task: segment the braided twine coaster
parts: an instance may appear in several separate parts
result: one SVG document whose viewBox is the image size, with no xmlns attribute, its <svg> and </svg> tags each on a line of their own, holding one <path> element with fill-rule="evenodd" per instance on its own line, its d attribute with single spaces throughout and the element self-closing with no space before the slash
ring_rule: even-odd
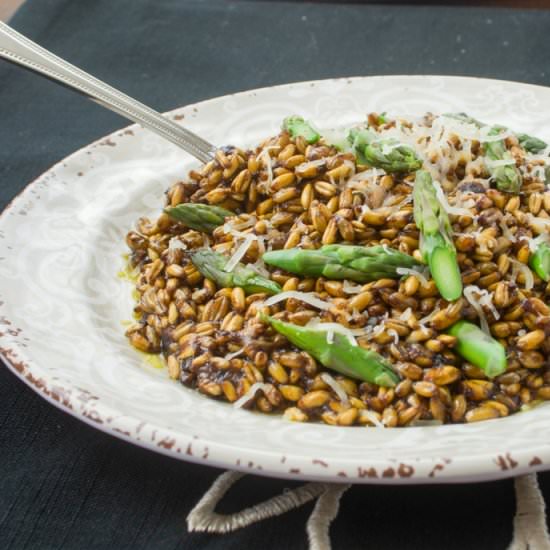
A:
<svg viewBox="0 0 550 550">
<path fill-rule="evenodd" d="M 331 550 L 331 544 L 329 532 L 330 524 L 337 517 L 340 499 L 352 484 L 307 483 L 295 489 L 286 491 L 270 499 L 236 513 L 225 515 L 215 512 L 216 506 L 234 484 L 246 474 L 228 471 L 219 476 L 186 518 L 189 532 L 205 532 L 225 534 L 270 517 L 281 515 L 310 501 L 316 499 L 316 504 L 307 522 L 306 528 L 310 550 Z M 507 550 L 550 550 L 550 539 L 546 523 L 545 504 L 535 473 L 515 478 L 516 510 L 514 521 L 513 538 Z"/>
</svg>

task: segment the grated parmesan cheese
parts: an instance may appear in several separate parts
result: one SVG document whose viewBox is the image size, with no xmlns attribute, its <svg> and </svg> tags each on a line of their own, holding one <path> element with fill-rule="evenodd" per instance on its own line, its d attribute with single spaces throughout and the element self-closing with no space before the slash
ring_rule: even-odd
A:
<svg viewBox="0 0 550 550">
<path fill-rule="evenodd" d="M 512 233 L 510 229 L 506 224 L 504 219 L 499 220 L 499 227 L 501 228 L 502 234 L 508 240 L 513 243 L 517 242 L 517 237 Z"/>
<path fill-rule="evenodd" d="M 233 403 L 234 408 L 241 408 L 249 402 L 255 396 L 256 392 L 260 390 L 264 392 L 264 393 L 270 389 L 270 385 L 263 383 L 257 382 L 252 385 L 246 393 Z"/>
<path fill-rule="evenodd" d="M 305 327 L 310 328 L 314 330 L 325 331 L 327 332 L 327 343 L 331 344 L 334 340 L 334 334 L 339 334 L 347 338 L 350 344 L 354 346 L 358 346 L 355 336 L 361 336 L 366 335 L 368 331 L 364 329 L 351 329 L 346 327 L 339 323 L 325 322 L 320 322 L 319 318 L 309 320 Z"/>
<path fill-rule="evenodd" d="M 434 121 L 434 125 L 438 125 L 443 124 L 447 133 L 451 134 L 453 133 L 457 136 L 463 139 L 488 143 L 491 142 L 503 140 L 512 135 L 510 132 L 504 131 L 496 135 L 488 135 L 493 128 L 490 126 L 484 126 L 480 128 L 474 124 L 444 116 L 439 117 Z"/>
<path fill-rule="evenodd" d="M 263 304 L 265 306 L 270 306 L 290 298 L 302 301 L 310 305 L 319 309 L 326 310 L 330 309 L 333 306 L 329 303 L 318 298 L 311 292 L 308 293 L 299 291 L 284 291 L 267 299 Z"/>
<path fill-rule="evenodd" d="M 490 331 L 487 319 L 478 298 L 474 295 L 481 293 L 481 289 L 474 285 L 469 285 L 464 288 L 463 294 L 466 299 L 475 310 L 480 320 L 480 327 L 486 334 L 490 336 Z"/>
<path fill-rule="evenodd" d="M 278 146 L 267 146 L 263 148 L 263 149 L 257 157 L 257 158 L 262 160 L 265 166 L 267 172 L 268 178 L 268 185 L 271 186 L 273 179 L 273 173 L 272 160 L 268 150 L 274 149 L 278 149 Z"/>
<path fill-rule="evenodd" d="M 346 393 L 338 381 L 333 378 L 330 374 L 325 372 L 320 375 L 320 377 L 334 392 L 342 404 L 347 405 L 349 402 L 348 397 Z"/>
<path fill-rule="evenodd" d="M 500 319 L 500 314 L 494 305 L 493 300 L 493 295 L 489 291 L 480 289 L 481 296 L 479 299 L 479 303 L 483 306 L 487 307 L 491 312 L 496 320 Z"/>
<path fill-rule="evenodd" d="M 384 423 L 379 420 L 376 414 L 372 411 L 367 410 L 362 408 L 361 413 L 362 417 L 363 416 L 377 428 L 384 428 L 386 427 Z"/>
<path fill-rule="evenodd" d="M 550 226 L 550 219 L 541 217 L 537 217 L 529 213 L 526 214 L 526 219 L 531 226 L 536 232 L 540 234 L 547 230 Z"/>
<path fill-rule="evenodd" d="M 229 226 L 235 230 L 240 230 L 249 228 L 254 226 L 258 220 L 255 216 L 250 216 L 250 218 L 243 220 L 236 220 L 232 222 L 226 222 L 223 226 Z"/>
<path fill-rule="evenodd" d="M 458 216 L 467 216 L 473 218 L 474 216 L 468 209 L 452 206 L 449 203 L 447 197 L 444 192 L 439 182 L 434 180 L 433 184 L 436 190 L 436 195 L 443 207 L 447 214 Z"/>
<path fill-rule="evenodd" d="M 399 335 L 395 329 L 390 328 L 386 331 L 388 335 L 392 336 L 394 343 L 394 344 L 398 344 L 399 340 Z"/>
<path fill-rule="evenodd" d="M 372 182 L 376 183 L 377 179 L 382 176 L 386 174 L 385 170 L 376 168 L 372 168 L 358 173 L 356 174 L 345 183 L 345 187 L 349 187 L 353 189 L 364 190 L 365 186 L 364 183 L 367 182 L 367 183 Z"/>
<path fill-rule="evenodd" d="M 266 265 L 260 257 L 257 261 L 251 264 L 248 264 L 248 267 L 252 269 L 257 273 L 262 276 L 269 278 L 271 274 L 266 267 Z"/>
<path fill-rule="evenodd" d="M 187 245 L 180 240 L 179 237 L 172 237 L 169 242 L 168 248 L 171 250 L 182 249 L 180 250 L 185 250 L 187 249 Z"/>
<path fill-rule="evenodd" d="M 362 292 L 363 286 L 354 284 L 347 280 L 344 280 L 342 288 L 345 293 L 348 294 L 358 294 Z"/>
<path fill-rule="evenodd" d="M 518 273 L 522 273 L 524 277 L 525 287 L 526 290 L 531 290 L 534 285 L 534 277 L 529 267 L 526 265 L 513 258 L 510 258 L 510 262 L 512 263 L 512 279 L 515 281 L 517 277 Z"/>
<path fill-rule="evenodd" d="M 227 272 L 231 272 L 246 254 L 251 244 L 256 240 L 256 236 L 252 234 L 247 234 L 243 242 L 241 243 L 228 261 L 224 269 Z"/>
<path fill-rule="evenodd" d="M 432 318 L 440 311 L 434 309 L 431 313 L 424 317 L 418 320 L 418 322 L 419 324 L 424 326 L 432 320 Z"/>
<path fill-rule="evenodd" d="M 229 354 L 225 355 L 225 359 L 230 360 L 234 358 L 235 358 L 243 353 L 245 349 L 245 347 L 243 347 L 238 350 Z"/>
<path fill-rule="evenodd" d="M 234 240 L 246 238 L 247 236 L 251 235 L 257 240 L 264 240 L 267 238 L 262 235 L 257 235 L 253 233 L 247 232 L 243 232 L 235 229 L 233 225 L 229 223 L 227 223 L 222 226 L 224 233 L 231 235 L 234 239 Z"/>
<path fill-rule="evenodd" d="M 406 310 L 401 313 L 398 317 L 399 320 L 406 322 L 410 320 L 412 316 L 413 315 L 412 310 L 409 306 Z"/>
<path fill-rule="evenodd" d="M 303 171 L 308 169 L 311 168 L 315 168 L 323 166 L 326 164 L 327 160 L 326 158 L 322 158 L 320 159 L 307 161 L 302 163 L 297 166 L 296 166 L 295 170 L 299 171 Z"/>
<path fill-rule="evenodd" d="M 424 288 L 429 286 L 429 282 L 425 274 L 418 270 L 412 268 L 398 267 L 395 272 L 400 275 L 411 275 L 416 277 Z M 425 270 L 426 271 L 430 270 L 427 267 Z"/>
</svg>

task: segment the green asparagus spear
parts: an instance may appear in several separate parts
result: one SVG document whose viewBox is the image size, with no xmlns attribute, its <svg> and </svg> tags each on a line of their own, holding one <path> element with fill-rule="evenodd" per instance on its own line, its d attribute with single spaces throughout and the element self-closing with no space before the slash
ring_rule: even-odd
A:
<svg viewBox="0 0 550 550">
<path fill-rule="evenodd" d="M 387 387 L 393 387 L 399 382 L 399 378 L 392 369 L 389 362 L 375 351 L 365 349 L 357 345 L 353 345 L 344 335 L 335 332 L 332 344 L 327 341 L 327 331 L 304 327 L 263 315 L 262 320 L 271 324 L 276 331 L 283 335 L 294 345 L 310 354 L 326 367 L 332 369 L 345 375 Z"/>
<path fill-rule="evenodd" d="M 530 153 L 537 154 L 539 153 L 547 147 L 547 143 L 540 139 L 536 137 L 525 134 L 517 134 L 520 146 Z"/>
<path fill-rule="evenodd" d="M 387 139 L 372 141 L 363 148 L 363 152 L 366 162 L 371 166 L 384 169 L 387 173 L 402 173 L 411 172 L 420 169 L 422 165 L 422 161 L 417 156 L 414 150 L 409 145 L 400 144 L 397 140 L 393 139 Z"/>
<path fill-rule="evenodd" d="M 440 293 L 445 299 L 450 301 L 458 299 L 462 292 L 462 285 L 461 276 L 457 260 L 456 250 L 451 238 L 452 230 L 448 216 L 437 198 L 430 174 L 423 169 L 416 172 L 416 178 L 413 191 L 414 215 L 415 222 L 421 233 L 420 246 L 420 251 L 424 259 L 428 263 L 433 278 Z"/>
<path fill-rule="evenodd" d="M 395 271 L 400 267 L 409 268 L 417 266 L 418 262 L 411 256 L 385 246 L 375 246 L 369 247 L 333 244 L 324 246 L 316 250 L 294 249 L 270 251 L 265 253 L 262 258 L 265 263 L 275 266 L 290 272 L 309 277 L 325 277 L 329 279 L 347 279 L 359 282 L 366 282 L 383 278 L 397 278 L 401 276 Z"/>
<path fill-rule="evenodd" d="M 536 154 L 547 148 L 547 143 L 540 139 L 539 138 L 522 133 L 518 134 L 516 133 L 520 146 L 530 153 Z M 473 124 L 480 128 L 486 125 L 464 113 L 445 113 L 443 116 L 464 122 L 464 123 Z M 503 131 L 508 129 L 502 126 L 496 126 L 493 128 L 498 128 Z"/>
<path fill-rule="evenodd" d="M 258 274 L 252 269 L 241 263 L 237 264 L 232 271 L 225 271 L 227 263 L 227 258 L 223 255 L 216 252 L 208 248 L 202 248 L 191 254 L 191 261 L 204 277 L 212 280 L 220 287 L 242 287 L 246 294 L 261 293 L 275 294 L 281 292 L 281 288 L 277 283 Z"/>
<path fill-rule="evenodd" d="M 284 118 L 283 125 L 283 129 L 288 131 L 294 139 L 299 136 L 304 138 L 310 144 L 316 143 L 321 137 L 319 133 L 306 121 L 302 117 L 295 115 Z"/>
<path fill-rule="evenodd" d="M 182 223 L 188 227 L 202 232 L 211 233 L 217 227 L 223 224 L 226 218 L 234 215 L 234 213 L 220 207 L 197 203 L 184 203 L 173 207 L 168 207 L 164 210 L 169 216 Z"/>
<path fill-rule="evenodd" d="M 496 377 L 505 371 L 507 367 L 506 352 L 504 347 L 496 340 L 489 336 L 476 325 L 466 321 L 460 320 L 448 329 L 448 333 L 457 338 L 455 349 L 463 358 L 484 371 L 486 375 L 490 378 Z"/>
<path fill-rule="evenodd" d="M 458 113 L 447 113 L 443 114 L 444 117 L 453 119 L 468 124 L 472 124 L 480 128 L 485 125 L 483 123 L 463 112 Z"/>
<path fill-rule="evenodd" d="M 367 128 L 358 127 L 354 127 L 349 130 L 348 135 L 348 140 L 351 145 L 356 149 L 364 149 L 364 147 L 376 139 L 377 135 L 372 131 Z"/>
<path fill-rule="evenodd" d="M 538 243 L 538 245 L 534 253 L 529 257 L 529 265 L 542 280 L 546 282 L 550 280 L 550 245 L 545 242 Z"/>
<path fill-rule="evenodd" d="M 505 192 L 514 193 L 518 193 L 521 187 L 522 181 L 521 175 L 517 167 L 513 164 L 501 166 L 491 166 L 489 163 L 488 169 L 495 182 L 497 189 Z M 484 143 L 485 155 L 491 161 L 497 161 L 509 159 L 513 161 L 513 158 L 507 150 L 503 139 Z M 499 135 L 505 129 L 500 126 L 495 126 L 490 130 L 488 135 Z"/>
<path fill-rule="evenodd" d="M 489 172 L 494 180 L 497 188 L 502 191 L 512 193 L 518 193 L 521 187 L 522 181 L 521 175 L 517 167 L 513 164 L 492 167 L 489 162 L 488 168 Z M 499 161 L 513 158 L 507 151 L 504 140 L 484 142 L 485 155 L 491 161 Z M 516 134 L 520 144 L 527 152 L 537 153 L 546 148 L 547 144 L 543 141 L 535 137 L 525 134 Z M 447 114 L 444 116 L 475 125 L 480 128 L 484 126 L 483 123 L 463 113 Z M 505 126 L 496 125 L 491 128 L 488 135 L 497 135 L 508 130 Z"/>
<path fill-rule="evenodd" d="M 376 139 L 376 134 L 367 128 L 355 127 L 350 129 L 347 138 L 355 154 L 359 164 L 368 164 L 364 154 L 364 150 L 367 145 Z"/>
</svg>

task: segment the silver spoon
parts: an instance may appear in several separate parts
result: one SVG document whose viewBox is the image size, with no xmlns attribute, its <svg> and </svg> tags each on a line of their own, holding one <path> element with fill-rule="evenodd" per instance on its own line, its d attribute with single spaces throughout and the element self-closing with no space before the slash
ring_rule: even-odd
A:
<svg viewBox="0 0 550 550">
<path fill-rule="evenodd" d="M 81 70 L 33 42 L 0 21 L 0 57 L 6 60 L 35 72 L 84 95 L 107 108 L 134 122 L 138 123 L 180 147 L 201 161 L 206 163 L 212 159 L 216 150 L 215 146 L 152 109 Z"/>
</svg>

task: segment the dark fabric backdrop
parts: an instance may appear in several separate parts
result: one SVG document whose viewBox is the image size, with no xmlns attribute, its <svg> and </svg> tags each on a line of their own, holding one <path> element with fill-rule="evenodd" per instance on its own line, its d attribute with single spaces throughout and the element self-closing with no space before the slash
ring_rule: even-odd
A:
<svg viewBox="0 0 550 550">
<path fill-rule="evenodd" d="M 421 7 L 371 6 L 352 4 L 177 0 L 28 0 L 12 21 L 14 27 L 74 63 L 161 110 L 236 91 L 285 82 L 339 76 L 401 73 L 462 74 L 501 78 L 541 84 L 550 83 L 548 63 L 550 12 Z M 159 456 L 96 431 L 44 402 L 5 368 L 0 368 L 0 548 L 207 548 L 305 549 L 304 527 L 311 505 L 227 536 L 186 534 L 184 517 L 220 471 Z M 514 509 L 513 484 L 510 480 L 476 485 L 403 487 L 355 486 L 343 497 L 340 515 L 332 526 L 333 548 L 436 549 L 479 548 L 501 550 L 510 542 Z M 122 119 L 49 82 L 0 62 L 0 205 L 5 205 L 24 185 L 60 159 L 85 144 L 126 124 Z M 249 477 L 236 486 L 221 511 L 234 511 L 281 491 L 289 482 Z M 550 497 L 550 475 L 539 476 L 546 495 Z"/>
</svg>

